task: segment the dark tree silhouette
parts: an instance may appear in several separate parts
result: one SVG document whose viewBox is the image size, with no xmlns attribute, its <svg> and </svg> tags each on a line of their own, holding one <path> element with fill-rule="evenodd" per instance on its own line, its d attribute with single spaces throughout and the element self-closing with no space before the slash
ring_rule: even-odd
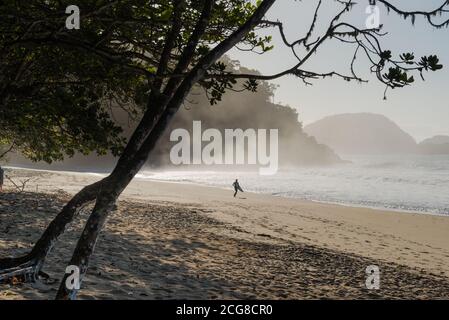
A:
<svg viewBox="0 0 449 320">
<path fill-rule="evenodd" d="M 316 35 L 315 29 L 321 17 L 322 0 L 318 1 L 311 26 L 298 39 L 288 40 L 282 22 L 266 20 L 265 16 L 276 0 L 261 0 L 255 5 L 243 0 L 218 0 L 78 1 L 83 13 L 81 29 L 67 31 L 64 27 L 66 1 L 35 1 L 28 3 L 2 4 L 0 8 L 0 24 L 4 30 L 0 36 L 4 85 L 0 93 L 0 111 L 6 115 L 10 106 L 20 106 L 26 112 L 26 106 L 33 98 L 42 103 L 47 97 L 53 107 L 61 103 L 77 105 L 81 109 L 92 102 L 97 108 L 92 110 L 92 124 L 99 123 L 110 129 L 110 134 L 98 138 L 103 144 L 95 144 L 96 136 L 88 149 L 93 150 L 118 142 L 116 132 L 109 126 L 100 106 L 103 99 L 110 99 L 114 90 L 145 110 L 139 124 L 123 150 L 115 168 L 105 179 L 84 188 L 72 198 L 50 224 L 28 255 L 0 260 L 0 280 L 20 273 L 33 281 L 40 275 L 46 257 L 66 227 L 75 217 L 80 207 L 90 201 L 95 203 L 69 263 L 80 268 L 82 278 L 85 274 L 99 234 L 116 200 L 147 160 L 150 152 L 174 115 L 194 87 L 203 87 L 213 105 L 228 90 L 241 90 L 257 91 L 258 80 L 271 80 L 290 74 L 309 85 L 315 78 L 338 77 L 348 81 L 365 82 L 355 73 L 354 62 L 363 53 L 371 65 L 371 72 L 388 88 L 404 87 L 415 82 L 412 74 L 438 70 L 442 68 L 436 56 L 423 57 L 417 60 L 412 53 L 403 53 L 397 57 L 381 45 L 382 29 L 362 29 L 343 21 L 345 15 L 355 7 L 353 0 L 334 0 L 338 10 L 322 34 Z M 257 35 L 259 29 L 280 33 L 285 45 L 290 48 L 297 61 L 294 65 L 273 75 L 235 74 L 220 59 L 232 48 L 261 53 L 271 50 L 271 37 Z M 354 55 L 347 75 L 332 71 L 323 73 L 308 69 L 307 64 L 323 44 L 334 40 L 354 47 Z M 405 18 L 423 17 L 435 28 L 448 27 L 449 20 L 438 23 L 435 16 L 448 13 L 449 0 L 433 11 L 404 11 L 387 1 L 371 1 L 363 4 L 378 4 Z M 62 279 L 57 299 L 76 299 L 77 290 L 68 290 L 65 285 L 66 276 Z M 53 127 L 52 109 L 46 109 L 42 117 Z M 83 139 L 74 143 L 69 152 L 86 143 Z M 70 135 L 54 140 L 63 145 Z M 89 137 L 92 127 L 87 125 L 83 132 Z M 16 127 L 11 125 L 10 134 L 13 139 Z M 39 152 L 52 152 L 43 148 Z M 66 125 L 73 130 L 77 126 Z M 78 101 L 80 93 L 84 100 Z"/>
</svg>

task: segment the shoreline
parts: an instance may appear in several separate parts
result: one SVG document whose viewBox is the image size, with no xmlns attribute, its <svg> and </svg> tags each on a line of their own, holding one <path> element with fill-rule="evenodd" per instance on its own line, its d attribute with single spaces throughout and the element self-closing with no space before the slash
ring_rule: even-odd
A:
<svg viewBox="0 0 449 320">
<path fill-rule="evenodd" d="M 350 203 L 331 201 L 308 199 L 297 197 L 266 193 L 251 191 L 244 192 L 247 194 L 255 194 L 284 199 L 296 199 L 298 201 L 332 205 L 351 208 L 356 208 L 369 209 L 375 211 L 386 211 L 407 214 L 417 214 L 444 217 L 449 217 L 449 214 L 435 212 L 400 209 L 378 206 L 372 206 L 354 203 Z M 24 167 L 4 166 L 5 169 L 22 170 L 60 174 L 90 175 L 94 177 L 106 177 L 110 172 L 101 173 L 99 172 L 85 171 L 79 172 L 80 171 L 60 170 L 52 170 L 28 168 Z M 170 183 L 180 185 L 191 185 L 200 187 L 213 188 L 225 191 L 229 191 L 229 188 L 205 184 L 193 181 L 185 182 L 187 181 L 173 181 L 157 179 L 153 179 L 149 177 L 139 177 L 139 173 L 134 179 L 135 180 L 152 182 L 157 183 Z"/>
</svg>

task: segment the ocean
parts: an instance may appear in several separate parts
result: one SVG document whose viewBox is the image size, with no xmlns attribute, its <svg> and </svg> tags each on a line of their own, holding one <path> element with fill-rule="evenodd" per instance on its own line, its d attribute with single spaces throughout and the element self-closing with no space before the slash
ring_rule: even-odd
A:
<svg viewBox="0 0 449 320">
<path fill-rule="evenodd" d="M 139 178 L 156 180 L 199 184 L 231 189 L 233 181 L 238 178 L 241 185 L 247 191 L 283 197 L 289 197 L 315 201 L 346 205 L 443 215 L 449 215 L 449 155 L 421 156 L 343 156 L 343 158 L 352 162 L 326 167 L 306 167 L 285 169 L 272 176 L 260 176 L 257 171 L 201 170 L 179 170 L 157 171 L 145 170 L 140 172 Z"/>
</svg>

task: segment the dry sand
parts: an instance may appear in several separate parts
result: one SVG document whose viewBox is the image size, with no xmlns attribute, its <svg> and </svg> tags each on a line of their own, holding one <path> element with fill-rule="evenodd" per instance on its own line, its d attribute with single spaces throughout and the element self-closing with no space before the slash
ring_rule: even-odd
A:
<svg viewBox="0 0 449 320">
<path fill-rule="evenodd" d="M 156 182 L 135 179 L 123 195 L 117 209 L 111 216 L 99 242 L 79 299 L 182 299 L 241 298 L 302 299 L 325 298 L 388 298 L 449 299 L 449 217 L 383 211 L 324 204 L 257 194 L 245 193 L 233 199 L 233 191 L 185 184 Z M 27 251 L 69 197 L 83 186 L 101 177 L 79 173 L 58 173 L 23 170 L 9 172 L 17 181 L 30 178 L 26 193 L 16 194 L 11 184 L 6 186 L 8 193 L 0 194 L 0 257 L 20 254 Z M 53 299 L 64 269 L 88 213 L 87 207 L 61 238 L 47 261 L 45 270 L 53 278 L 53 282 L 21 285 L 0 285 L 0 299 Z M 373 291 L 365 288 L 365 268 L 370 265 L 379 265 L 381 272 L 381 289 Z"/>
</svg>

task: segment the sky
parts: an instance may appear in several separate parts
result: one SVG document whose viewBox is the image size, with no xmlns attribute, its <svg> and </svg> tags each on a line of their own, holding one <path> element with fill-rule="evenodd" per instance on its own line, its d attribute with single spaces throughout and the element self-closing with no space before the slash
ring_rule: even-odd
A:
<svg viewBox="0 0 449 320">
<path fill-rule="evenodd" d="M 288 105 L 297 109 L 302 122 L 306 125 L 327 116 L 335 114 L 365 112 L 383 114 L 395 122 L 418 141 L 437 135 L 449 135 L 449 28 L 437 29 L 431 27 L 422 18 L 418 18 L 413 27 L 410 19 L 406 20 L 393 13 L 388 13 L 380 4 L 380 23 L 384 25 L 384 31 L 389 33 L 381 39 L 382 47 L 398 55 L 405 52 L 413 52 L 417 56 L 437 54 L 445 67 L 442 71 L 426 74 L 424 83 L 417 73 L 416 82 L 411 86 L 401 89 L 389 90 L 386 102 L 383 98 L 384 86 L 369 71 L 370 64 L 364 56 L 360 55 L 356 65 L 356 74 L 370 81 L 366 83 L 348 82 L 336 78 L 313 81 L 313 86 L 305 86 L 301 80 L 291 75 L 271 82 L 279 86 L 274 97 L 274 102 Z M 285 31 L 290 41 L 303 37 L 309 28 L 317 2 L 316 0 L 279 0 L 270 11 L 267 18 L 282 21 L 285 27 Z M 274 50 L 264 55 L 258 55 L 233 49 L 230 54 L 231 58 L 239 60 L 243 66 L 258 70 L 263 74 L 273 74 L 293 66 L 297 62 L 289 49 L 285 47 L 276 29 L 272 29 Z M 343 44 L 336 40 L 332 40 L 327 43 L 309 60 L 304 69 L 323 72 L 335 70 L 350 75 L 350 65 L 355 48 L 352 44 Z M 357 0 L 357 4 L 350 13 L 346 14 L 341 20 L 363 28 L 369 15 L 365 11 L 369 0 Z M 332 0 L 323 0 L 324 4 L 321 8 L 319 21 L 314 35 L 319 35 L 329 24 L 331 17 L 341 8 Z M 439 6 L 444 0 L 393 0 L 392 3 L 403 9 L 429 10 Z M 436 22 L 442 19 L 436 16 Z"/>
</svg>

